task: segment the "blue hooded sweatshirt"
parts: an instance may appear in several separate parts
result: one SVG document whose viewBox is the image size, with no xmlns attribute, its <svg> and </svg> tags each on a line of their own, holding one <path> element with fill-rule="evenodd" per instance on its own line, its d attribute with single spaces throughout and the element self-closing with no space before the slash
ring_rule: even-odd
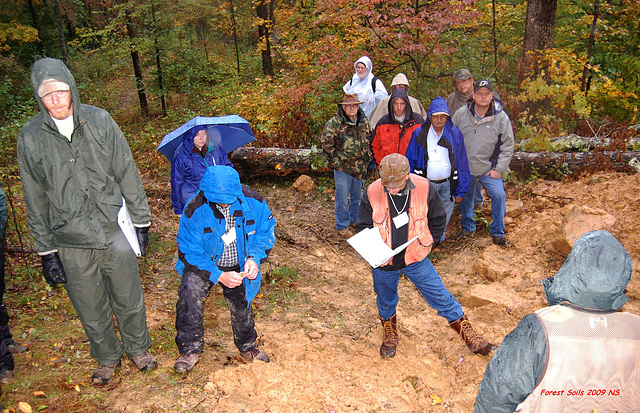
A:
<svg viewBox="0 0 640 413">
<path fill-rule="evenodd" d="M 462 197 L 467 191 L 470 179 L 469 168 L 463 136 L 459 129 L 452 124 L 449 110 L 445 99 L 441 97 L 436 97 L 430 104 L 427 115 L 427 119 L 424 124 L 413 132 L 412 137 L 406 152 L 406 156 L 409 160 L 411 172 L 426 177 L 428 154 L 426 150 L 428 133 L 431 126 L 430 118 L 433 113 L 444 112 L 449 116 L 443 130 L 442 136 L 438 142 L 438 146 L 442 146 L 448 150 L 449 158 L 452 168 L 452 172 L 449 178 L 450 183 L 451 197 Z"/>
<path fill-rule="evenodd" d="M 213 166 L 206 169 L 200 185 L 200 190 L 187 204 L 181 217 L 177 238 L 179 250 L 179 258 L 175 268 L 180 276 L 185 271 L 194 272 L 202 278 L 217 284 L 221 272 L 216 264 L 223 252 L 224 243 L 221 237 L 225 234 L 226 220 L 215 204 L 230 204 L 230 213 L 236 218 L 235 225 L 239 266 L 243 270 L 246 259 L 250 258 L 260 265 L 265 261 L 275 242 L 275 219 L 262 196 L 247 186 L 241 185 L 238 173 L 233 168 L 226 166 Z M 261 280 L 261 271 L 253 281 L 246 278 L 243 281 L 247 301 L 249 305 L 259 291 Z"/>
<path fill-rule="evenodd" d="M 178 215 L 182 214 L 187 201 L 198 191 L 198 187 L 207 167 L 217 165 L 233 166 L 223 149 L 208 138 L 201 152 L 194 148 L 194 139 L 196 134 L 201 130 L 206 130 L 207 126 L 197 126 L 186 132 L 183 136 L 183 144 L 177 148 L 172 164 L 171 173 L 171 199 L 175 214 Z M 204 158 L 201 153 L 205 153 Z"/>
</svg>

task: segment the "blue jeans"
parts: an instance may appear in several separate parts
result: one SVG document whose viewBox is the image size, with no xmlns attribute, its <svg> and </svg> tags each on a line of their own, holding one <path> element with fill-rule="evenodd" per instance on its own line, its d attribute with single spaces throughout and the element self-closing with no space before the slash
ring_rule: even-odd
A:
<svg viewBox="0 0 640 413">
<path fill-rule="evenodd" d="M 364 180 L 355 178 L 343 171 L 334 170 L 335 190 L 335 209 L 334 209 L 336 224 L 336 229 L 341 230 L 346 229 L 350 224 L 356 222 L 364 185 Z"/>
<path fill-rule="evenodd" d="M 506 197 L 502 178 L 492 178 L 486 175 L 471 176 L 468 190 L 464 196 L 459 206 L 461 215 L 461 229 L 467 232 L 472 232 L 476 230 L 476 224 L 473 216 L 474 214 L 476 182 L 480 182 L 485 189 L 491 200 L 491 211 L 492 221 L 489 228 L 491 236 L 504 236 L 504 218 L 506 211 Z"/>
<path fill-rule="evenodd" d="M 442 234 L 440 241 L 441 242 L 445 240 L 446 228 L 449 222 L 452 215 L 454 209 L 455 203 L 451 198 L 450 191 L 450 181 L 446 180 L 445 182 L 439 183 L 434 183 L 432 182 L 437 191 L 442 202 L 444 208 L 446 212 L 446 218 L 445 229 Z"/>
<path fill-rule="evenodd" d="M 474 202 L 475 200 L 475 205 L 482 205 L 483 203 L 482 184 L 478 181 L 476 181 L 476 186 L 475 195 Z"/>
<path fill-rule="evenodd" d="M 430 306 L 438 311 L 439 315 L 451 322 L 457 320 L 462 317 L 463 313 L 462 307 L 448 291 L 445 287 L 440 277 L 428 258 L 405 267 L 402 271 L 417 288 Z M 386 320 L 395 314 L 398 301 L 398 287 L 400 271 L 384 271 L 378 268 L 372 268 L 374 290 L 377 296 L 377 304 L 380 317 Z"/>
</svg>

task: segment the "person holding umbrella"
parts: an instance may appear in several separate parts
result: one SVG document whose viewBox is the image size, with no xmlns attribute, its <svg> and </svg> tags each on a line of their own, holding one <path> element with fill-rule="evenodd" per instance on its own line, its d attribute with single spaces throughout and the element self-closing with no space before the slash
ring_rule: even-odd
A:
<svg viewBox="0 0 640 413">
<path fill-rule="evenodd" d="M 194 127 L 183 134 L 183 141 L 176 151 L 172 162 L 171 173 L 171 199 L 175 214 L 180 216 L 189 199 L 197 192 L 202 178 L 207 167 L 217 165 L 233 166 L 224 150 L 217 144 L 211 140 L 206 125 Z M 212 129 L 212 133 L 220 133 Z"/>
</svg>

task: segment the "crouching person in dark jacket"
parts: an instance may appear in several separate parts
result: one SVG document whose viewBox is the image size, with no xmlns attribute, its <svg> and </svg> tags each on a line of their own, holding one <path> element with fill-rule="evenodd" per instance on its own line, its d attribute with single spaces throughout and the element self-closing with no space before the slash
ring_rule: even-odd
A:
<svg viewBox="0 0 640 413">
<path fill-rule="evenodd" d="M 632 274 L 632 259 L 622 245 L 608 231 L 598 230 L 586 233 L 576 241 L 571 252 L 556 275 L 542 281 L 549 306 L 525 316 L 514 330 L 506 336 L 487 368 L 479 388 L 474 413 L 530 412 L 636 412 L 640 403 L 640 316 L 619 310 L 630 299 L 624 294 Z"/>
<path fill-rule="evenodd" d="M 176 342 L 180 355 L 173 366 L 177 372 L 189 372 L 198 361 L 204 345 L 204 329 L 203 320 L 204 300 L 215 283 L 220 283 L 230 311 L 235 344 L 244 358 L 269 362 L 269 357 L 256 346 L 257 334 L 255 330 L 250 303 L 259 291 L 261 280 L 260 264 L 265 261 L 275 241 L 275 220 L 262 196 L 248 187 L 241 185 L 238 174 L 233 168 L 226 166 L 213 166 L 207 168 L 200 184 L 200 190 L 187 204 L 181 217 L 177 239 L 180 257 L 175 268 L 183 278 L 179 287 L 176 311 Z"/>
</svg>

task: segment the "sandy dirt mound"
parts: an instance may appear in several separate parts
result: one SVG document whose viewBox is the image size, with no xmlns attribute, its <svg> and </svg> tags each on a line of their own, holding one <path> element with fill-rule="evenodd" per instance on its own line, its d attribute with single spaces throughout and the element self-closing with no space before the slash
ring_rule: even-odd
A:
<svg viewBox="0 0 640 413">
<path fill-rule="evenodd" d="M 228 312 L 220 291 L 214 287 L 206 305 L 206 347 L 199 364 L 188 375 L 178 375 L 171 369 L 178 352 L 168 338 L 163 348 L 153 347 L 160 360 L 160 369 L 141 378 L 130 365 L 125 365 L 118 380 L 104 389 L 97 388 L 91 392 L 103 392 L 105 411 L 148 412 L 166 411 L 215 412 L 470 412 L 489 358 L 472 354 L 443 318 L 438 316 L 406 278 L 400 279 L 400 301 L 397 309 L 400 341 L 395 359 L 380 359 L 381 333 L 369 267 L 334 230 L 332 197 L 317 190 L 306 196 L 283 185 L 256 181 L 250 185 L 265 196 L 277 220 L 277 243 L 263 271 L 268 274 L 286 267 L 297 269 L 299 275 L 288 284 L 285 293 L 271 298 L 265 291 L 255 301 L 255 316 L 260 345 L 271 356 L 271 363 L 244 362 L 233 345 Z M 573 206 L 585 206 L 603 211 L 617 218 L 608 230 L 617 237 L 633 257 L 634 271 L 625 310 L 640 315 L 638 261 L 640 254 L 640 234 L 636 228 L 640 219 L 640 175 L 609 174 L 594 175 L 572 182 L 537 181 L 529 184 L 508 185 L 508 198 L 522 200 L 522 213 L 508 220 L 507 235 L 514 245 L 510 250 L 493 245 L 486 227 L 490 219 L 488 199 L 479 212 L 479 231 L 464 242 L 447 241 L 430 256 L 450 292 L 459 300 L 477 330 L 498 345 L 525 315 L 546 305 L 540 280 L 557 272 L 565 257 L 553 244 L 561 222 Z M 158 268 L 154 279 L 144 278 L 150 327 L 154 336 L 173 336 L 178 279 L 169 266 Z M 169 206 L 156 203 L 154 213 L 164 224 L 162 237 L 175 237 L 177 220 L 168 215 Z M 447 231 L 450 240 L 459 232 L 457 211 Z"/>
</svg>

